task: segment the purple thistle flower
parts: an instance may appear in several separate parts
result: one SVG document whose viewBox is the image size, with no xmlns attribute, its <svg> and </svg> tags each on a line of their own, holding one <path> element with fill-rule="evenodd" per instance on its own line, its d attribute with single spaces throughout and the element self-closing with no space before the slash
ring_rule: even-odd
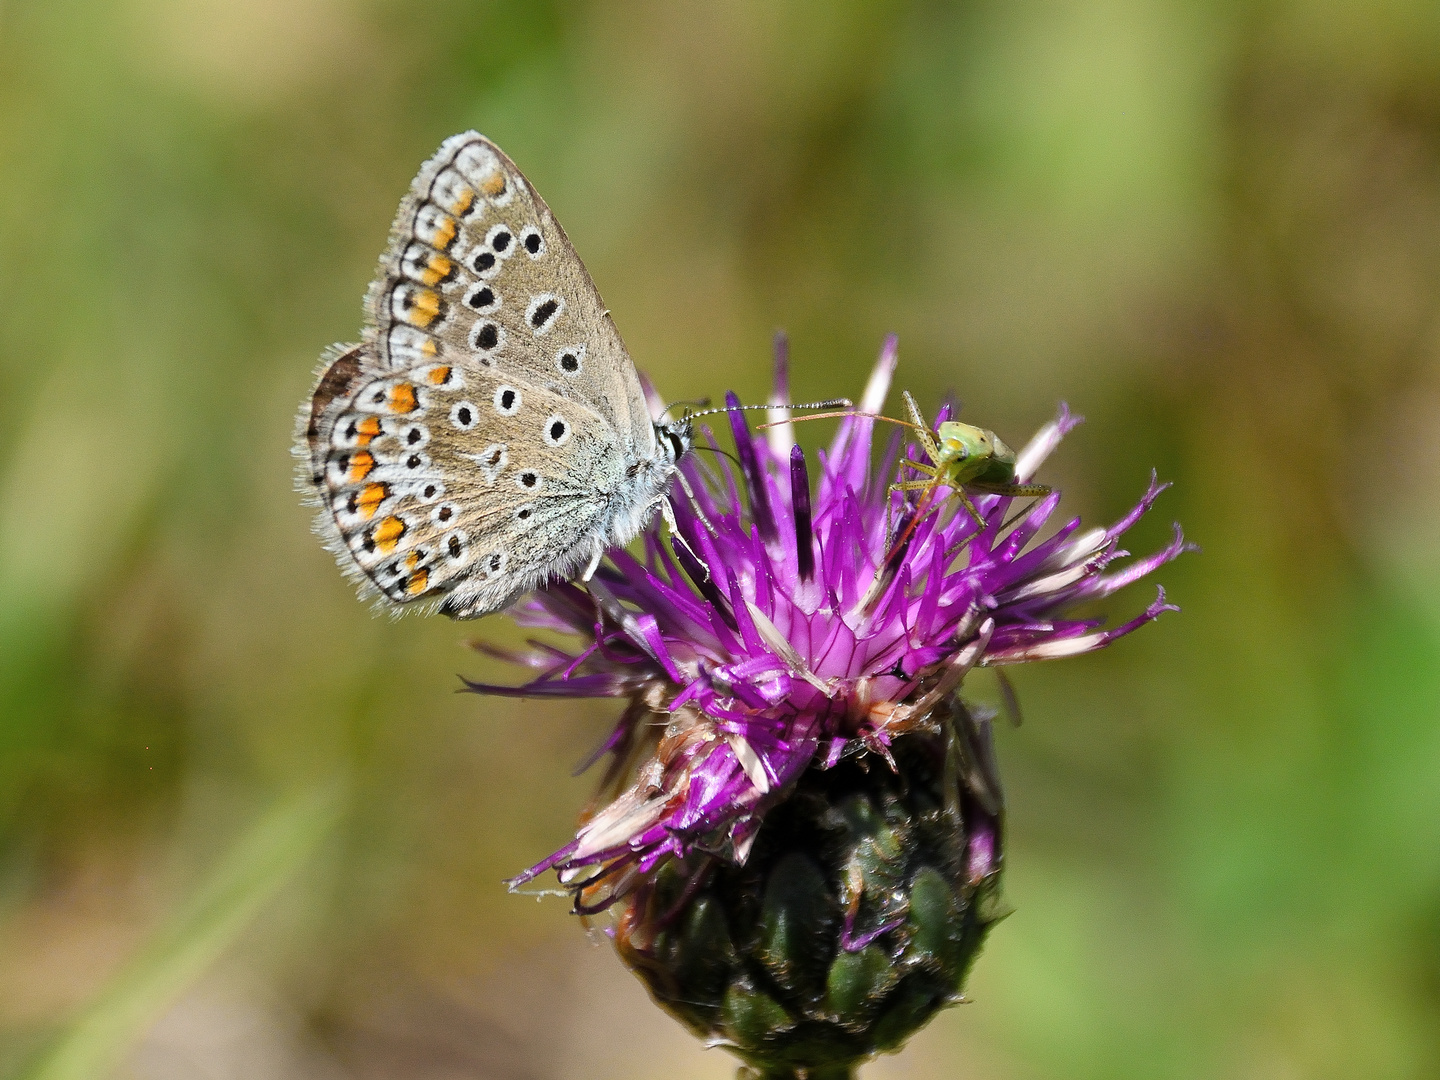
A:
<svg viewBox="0 0 1440 1080">
<path fill-rule="evenodd" d="M 764 815 L 809 767 L 830 768 L 853 755 L 875 755 L 893 764 L 891 742 L 910 731 L 934 731 L 936 713 L 972 668 L 1075 655 L 1103 647 L 1172 609 L 1163 592 L 1140 614 L 1115 628 L 1066 614 L 1079 603 L 1103 598 L 1157 569 L 1188 548 L 1177 524 L 1171 544 L 1118 570 L 1119 540 L 1166 488 L 1154 479 L 1135 508 L 1112 527 L 1083 530 L 1074 518 L 1039 540 L 1061 497 L 1052 492 L 1010 521 L 1012 497 L 976 495 L 983 529 L 952 500 L 939 499 L 915 521 L 900 492 L 889 494 L 902 439 L 893 436 L 878 471 L 870 464 L 875 419 L 844 418 L 828 451 L 817 454 L 814 495 L 807 460 L 786 424 L 752 435 L 740 411 L 730 412 L 740 477 L 721 458 L 718 470 L 692 454 L 682 465 L 704 517 L 679 493 L 674 500 L 680 535 L 667 548 L 657 527 L 645 533 L 645 561 L 618 550 L 587 585 L 564 583 L 533 594 L 511 610 L 521 625 L 573 633 L 584 645 L 571 653 L 533 641 L 531 651 L 514 655 L 480 644 L 481 650 L 538 669 L 539 676 L 518 688 L 468 682 L 475 692 L 524 697 L 621 697 L 633 702 L 600 752 L 613 760 L 596 805 L 571 842 L 511 881 L 512 889 L 553 869 L 584 913 L 599 911 L 624 896 L 668 860 L 706 851 L 743 864 Z M 1025 483 L 1080 419 L 1063 406 L 1018 455 L 1015 480 Z M 894 336 L 888 338 L 858 407 L 862 413 L 881 410 L 898 358 Z M 779 349 L 772 419 L 785 419 L 789 377 Z M 887 552 L 887 502 L 901 545 Z M 986 844 L 972 842 L 969 859 L 986 863 Z M 977 881 L 992 870 L 988 863 L 968 870 Z M 652 727 L 656 713 L 669 716 L 662 732 Z"/>
</svg>

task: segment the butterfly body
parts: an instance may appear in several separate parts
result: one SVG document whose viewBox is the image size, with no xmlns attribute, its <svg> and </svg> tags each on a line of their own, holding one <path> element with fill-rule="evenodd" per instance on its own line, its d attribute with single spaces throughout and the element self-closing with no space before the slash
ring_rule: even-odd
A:
<svg viewBox="0 0 1440 1080">
<path fill-rule="evenodd" d="M 418 175 L 399 209 L 377 278 L 367 294 L 364 340 L 329 351 L 305 415 L 300 449 L 319 508 L 316 525 L 343 568 L 396 605 L 429 599 L 457 619 L 500 610 L 537 585 L 592 570 L 605 550 L 632 541 L 664 501 L 678 461 L 692 446 L 688 421 L 652 421 L 637 373 L 586 269 L 548 208 L 512 162 L 488 140 L 472 132 L 449 138 Z"/>
</svg>

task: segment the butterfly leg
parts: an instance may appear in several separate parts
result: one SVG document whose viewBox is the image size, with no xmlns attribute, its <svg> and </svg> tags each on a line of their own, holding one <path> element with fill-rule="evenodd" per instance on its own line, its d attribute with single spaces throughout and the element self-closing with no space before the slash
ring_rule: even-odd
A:
<svg viewBox="0 0 1440 1080">
<path fill-rule="evenodd" d="M 713 537 L 718 535 L 715 529 L 708 519 L 700 505 L 693 489 L 684 473 L 676 466 L 672 466 L 671 471 L 685 493 L 690 503 L 691 508 L 708 533 Z M 680 535 L 674 519 L 673 510 L 668 500 L 662 498 L 665 506 L 669 511 L 666 521 L 676 535 Z"/>
<path fill-rule="evenodd" d="M 588 564 L 580 580 L 586 582 L 590 581 L 597 570 L 601 560 L 605 552 L 603 547 L 597 547 Z"/>
<path fill-rule="evenodd" d="M 709 572 L 707 564 L 701 559 L 684 537 L 679 528 L 673 506 L 667 496 L 661 496 L 656 503 L 671 534 L 685 549 L 708 576 Z"/>
</svg>

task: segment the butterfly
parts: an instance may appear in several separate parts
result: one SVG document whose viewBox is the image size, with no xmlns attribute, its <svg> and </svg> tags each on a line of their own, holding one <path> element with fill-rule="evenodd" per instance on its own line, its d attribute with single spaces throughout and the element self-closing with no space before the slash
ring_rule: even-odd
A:
<svg viewBox="0 0 1440 1080">
<path fill-rule="evenodd" d="M 449 138 L 420 170 L 398 209 L 376 279 L 367 293 L 362 341 L 327 349 L 310 401 L 302 409 L 296 448 L 318 506 L 317 530 L 344 570 L 390 606 L 426 601 L 454 618 L 474 618 L 505 608 L 525 592 L 551 581 L 593 574 L 605 550 L 631 542 L 659 508 L 670 516 L 666 493 L 693 441 L 690 420 L 653 421 L 636 370 L 588 272 L 550 209 L 512 161 L 487 138 L 470 131 Z"/>
</svg>

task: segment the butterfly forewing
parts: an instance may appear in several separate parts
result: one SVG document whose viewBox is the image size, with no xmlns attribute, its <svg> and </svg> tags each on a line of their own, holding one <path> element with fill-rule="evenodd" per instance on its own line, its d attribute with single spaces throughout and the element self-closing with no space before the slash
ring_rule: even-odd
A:
<svg viewBox="0 0 1440 1080">
<path fill-rule="evenodd" d="M 553 214 L 511 160 L 485 138 L 472 132 L 450 138 L 420 171 L 397 214 L 378 278 L 366 302 L 380 364 L 399 371 L 430 360 L 460 361 L 465 358 L 591 406 L 613 426 L 627 448 L 644 449 L 653 444 L 653 429 L 634 367 L 590 277 Z"/>
</svg>

